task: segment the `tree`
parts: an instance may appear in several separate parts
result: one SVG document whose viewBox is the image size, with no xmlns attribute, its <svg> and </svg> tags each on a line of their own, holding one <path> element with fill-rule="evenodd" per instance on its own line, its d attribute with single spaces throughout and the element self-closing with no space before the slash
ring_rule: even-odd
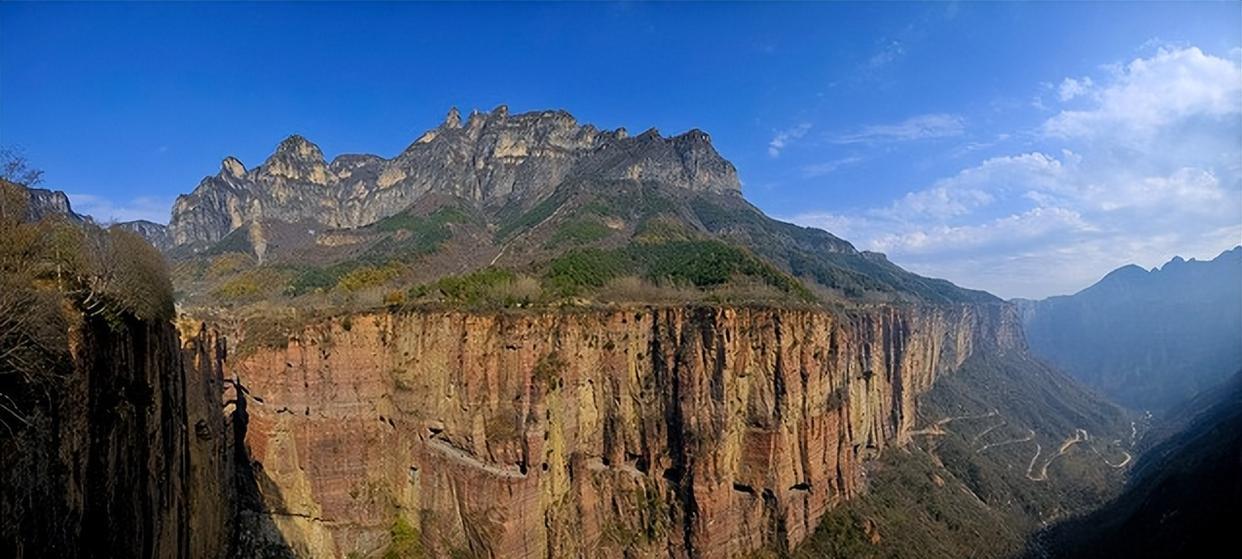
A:
<svg viewBox="0 0 1242 559">
<path fill-rule="evenodd" d="M 31 167 L 28 160 L 20 149 L 9 146 L 0 146 L 0 179 L 28 187 L 32 187 L 41 183 L 43 178 L 43 170 Z"/>
</svg>

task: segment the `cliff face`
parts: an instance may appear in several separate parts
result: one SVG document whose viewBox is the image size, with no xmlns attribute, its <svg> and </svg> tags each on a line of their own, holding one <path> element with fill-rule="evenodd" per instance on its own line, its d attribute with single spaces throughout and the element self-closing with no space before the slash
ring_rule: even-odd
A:
<svg viewBox="0 0 1242 559">
<path fill-rule="evenodd" d="M 499 557 L 594 556 L 731 556 L 762 548 L 788 549 L 809 535 L 825 511 L 864 488 L 862 461 L 886 446 L 907 441 L 915 418 L 915 397 L 977 350 L 1024 351 L 1020 330 L 1008 305 L 879 307 L 840 315 L 817 311 L 689 308 L 656 308 L 584 312 L 478 315 L 449 312 L 359 316 L 309 329 L 282 349 L 262 350 L 232 365 L 251 395 L 246 439 L 263 500 L 264 514 L 298 555 L 326 556 L 376 552 L 388 546 L 393 525 L 413 526 L 425 550 L 434 557 L 460 552 Z"/>
<path fill-rule="evenodd" d="M 37 221 L 45 217 L 60 215 L 73 222 L 82 222 L 85 218 L 72 210 L 68 197 L 63 191 L 38 188 L 22 187 L 27 197 L 26 219 L 30 221 Z"/>
<path fill-rule="evenodd" d="M 740 184 L 734 167 L 714 150 L 707 134 L 696 129 L 668 139 L 654 130 L 630 138 L 623 129 L 603 132 L 590 125 L 581 125 L 564 111 L 545 111 L 511 115 L 503 105 L 489 113 L 472 113 L 464 123 L 455 108 L 440 126 L 427 132 L 392 160 L 370 155 L 342 155 L 328 163 L 319 148 L 301 136 L 289 136 L 263 164 L 249 170 L 235 158 L 225 158 L 217 175 L 204 178 L 192 194 L 177 198 L 168 230 L 173 245 L 215 242 L 247 223 L 266 219 L 294 223 L 308 222 L 330 227 L 359 227 L 404 210 L 424 194 L 435 193 L 463 198 L 489 207 L 534 200 L 551 192 L 564 180 L 575 177 L 650 180 L 698 191 L 739 192 Z"/>
<path fill-rule="evenodd" d="M 19 427 L 0 434 L 0 466 L 4 490 L 0 502 L 0 517 L 5 518 L 0 536 L 0 555 L 11 557 L 220 557 L 226 552 L 232 515 L 231 488 L 223 481 L 231 442 L 224 438 L 221 392 L 222 354 L 212 352 L 219 347 L 209 335 L 187 344 L 185 351 L 192 358 L 184 362 L 177 334 L 170 324 L 128 320 L 120 329 L 101 320 L 83 319 L 68 335 L 71 360 L 66 370 L 48 372 L 47 381 L 25 391 L 6 383 L 4 395 L 21 398 L 24 424 L 8 419 L 6 426 Z"/>
<path fill-rule="evenodd" d="M 136 220 L 115 223 L 115 226 L 132 232 L 142 237 L 159 250 L 164 250 L 171 248 L 172 244 L 166 226 L 164 225 L 145 220 Z"/>
</svg>

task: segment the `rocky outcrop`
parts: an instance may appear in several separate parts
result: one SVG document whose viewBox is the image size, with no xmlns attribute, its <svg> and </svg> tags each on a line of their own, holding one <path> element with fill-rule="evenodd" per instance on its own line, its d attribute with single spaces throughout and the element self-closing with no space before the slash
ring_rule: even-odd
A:
<svg viewBox="0 0 1242 559">
<path fill-rule="evenodd" d="M 51 216 L 63 216 L 73 222 L 81 222 L 87 219 L 72 210 L 68 196 L 63 191 L 35 188 L 21 187 L 28 198 L 26 205 L 26 220 L 35 221 Z"/>
<path fill-rule="evenodd" d="M 231 441 L 226 437 L 221 406 L 221 346 L 207 333 L 186 345 L 186 361 L 172 325 L 127 319 L 123 325 L 86 317 L 69 332 L 70 361 L 64 370 L 39 372 L 45 376 L 15 385 L 12 377 L 3 379 L 6 413 L 20 410 L 25 416 L 5 415 L 7 431 L 0 433 L 0 525 L 0 556 L 17 557 L 222 557 L 226 553 L 232 522 L 232 492 L 223 465 L 229 465 Z"/>
<path fill-rule="evenodd" d="M 714 150 L 707 134 L 696 129 L 670 139 L 653 130 L 632 138 L 622 129 L 607 132 L 579 123 L 565 111 L 545 111 L 511 115 L 503 105 L 489 113 L 474 112 L 464 121 L 454 108 L 440 126 L 425 133 L 392 160 L 370 155 L 342 155 L 328 163 L 317 146 L 295 134 L 282 142 L 264 164 L 249 170 L 235 158 L 225 158 L 218 175 L 206 177 L 192 193 L 177 198 L 168 230 L 175 245 L 215 242 L 249 222 L 267 218 L 292 223 L 308 222 L 333 227 L 358 227 L 400 212 L 426 193 L 451 195 L 492 207 L 516 201 L 534 200 L 550 193 L 566 179 L 578 177 L 648 180 L 699 191 L 738 192 L 741 186 L 734 167 Z"/>
<path fill-rule="evenodd" d="M 172 247 L 172 243 L 166 226 L 146 220 L 133 220 L 135 221 L 119 222 L 113 226 L 135 233 L 142 237 L 153 246 L 162 251 Z"/>
<path fill-rule="evenodd" d="M 430 557 L 464 553 L 489 557 L 654 556 L 736 557 L 759 549 L 789 549 L 811 533 L 826 510 L 859 493 L 866 483 L 861 463 L 884 447 L 906 441 L 913 427 L 916 396 L 977 351 L 1025 351 L 1013 308 L 1000 304 L 950 307 L 900 306 L 842 312 L 732 308 L 647 308 L 562 312 L 475 314 L 448 311 L 354 316 L 309 328 L 282 348 L 262 350 L 234 362 L 233 370 L 252 394 L 246 438 L 253 470 L 261 475 L 265 515 L 297 554 L 304 556 L 368 555 L 384 551 L 394 526 L 412 526 Z"/>
<path fill-rule="evenodd" d="M 20 191 L 26 198 L 26 220 L 31 222 L 54 216 L 60 216 L 74 223 L 95 223 L 92 217 L 76 213 L 72 208 L 69 198 L 63 191 L 24 187 L 20 187 Z M 126 222 L 117 222 L 114 226 L 133 232 L 141 236 L 157 248 L 163 250 L 171 247 L 172 245 L 166 226 L 146 220 L 135 220 Z"/>
</svg>

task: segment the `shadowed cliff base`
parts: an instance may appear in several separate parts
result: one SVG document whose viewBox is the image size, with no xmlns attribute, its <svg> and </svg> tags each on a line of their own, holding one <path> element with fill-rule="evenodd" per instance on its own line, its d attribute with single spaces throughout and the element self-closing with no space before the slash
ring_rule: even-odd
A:
<svg viewBox="0 0 1242 559">
<path fill-rule="evenodd" d="M 19 421 L 7 416 L 7 429 L 0 429 L 0 470 L 4 471 L 0 515 L 6 519 L 0 532 L 0 554 L 9 557 L 224 557 L 234 516 L 229 479 L 231 444 L 225 432 L 228 419 L 222 414 L 219 368 L 210 368 L 213 339 L 206 335 L 180 345 L 176 330 L 168 322 L 140 321 L 128 315 L 120 323 L 86 317 L 68 329 L 67 360 L 34 376 L 0 374 L 0 387 L 9 410 L 23 412 Z"/>
<path fill-rule="evenodd" d="M 262 464 L 254 460 L 246 443 L 246 435 L 249 424 L 249 394 L 240 381 L 234 379 L 231 383 L 234 389 L 234 410 L 232 414 L 232 431 L 234 446 L 237 450 L 234 462 L 235 488 L 237 499 L 234 528 L 228 554 L 230 559 L 293 559 L 308 555 L 295 553 L 273 518 L 273 511 L 282 511 L 286 509 L 279 489 L 262 470 Z"/>
</svg>

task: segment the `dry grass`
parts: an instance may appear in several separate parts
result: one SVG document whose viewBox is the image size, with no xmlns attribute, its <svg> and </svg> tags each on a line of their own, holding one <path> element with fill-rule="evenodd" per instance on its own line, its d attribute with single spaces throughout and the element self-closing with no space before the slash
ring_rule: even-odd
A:
<svg viewBox="0 0 1242 559">
<path fill-rule="evenodd" d="M 623 276 L 609 281 L 592 296 L 600 302 L 611 303 L 680 303 L 701 301 L 706 293 L 697 289 L 673 285 L 667 282 L 657 283 L 635 276 Z"/>
</svg>

